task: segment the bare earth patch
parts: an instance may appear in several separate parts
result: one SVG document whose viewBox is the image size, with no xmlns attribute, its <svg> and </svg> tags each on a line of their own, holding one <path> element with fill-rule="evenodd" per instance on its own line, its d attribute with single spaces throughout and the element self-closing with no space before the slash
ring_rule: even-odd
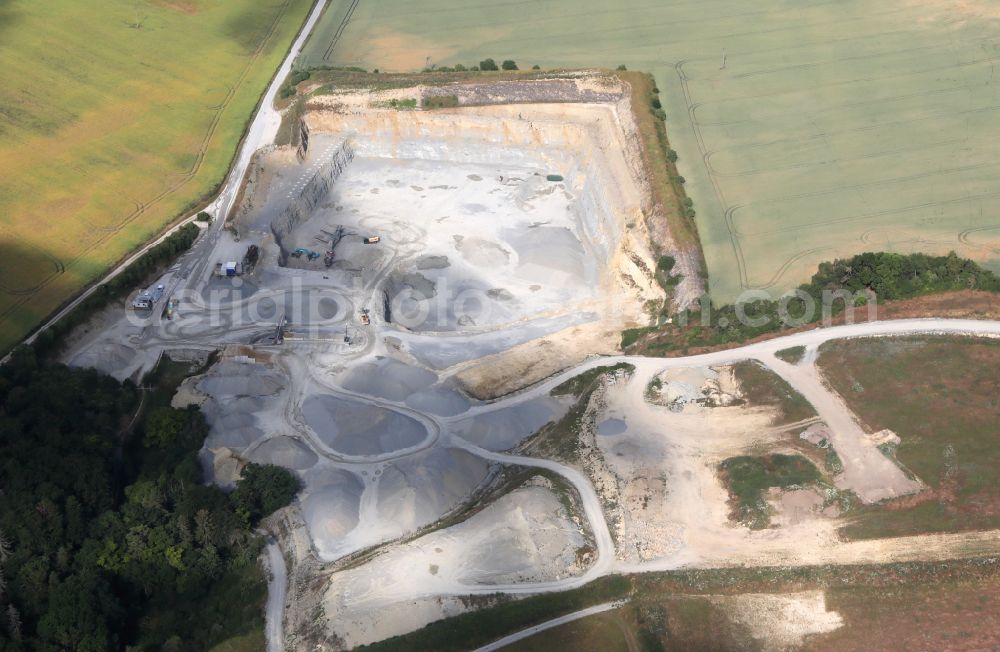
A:
<svg viewBox="0 0 1000 652">
<path fill-rule="evenodd" d="M 712 597 L 712 601 L 722 606 L 735 622 L 747 627 L 751 635 L 760 645 L 762 650 L 766 652 L 787 650 L 801 646 L 808 636 L 836 630 L 843 626 L 843 619 L 837 612 L 828 610 L 823 590 L 806 592 L 775 594 L 748 594 Z"/>
</svg>

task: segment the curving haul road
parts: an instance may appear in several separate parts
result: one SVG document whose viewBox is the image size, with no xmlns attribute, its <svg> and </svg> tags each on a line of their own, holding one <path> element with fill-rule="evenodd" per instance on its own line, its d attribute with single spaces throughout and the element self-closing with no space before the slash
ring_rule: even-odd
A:
<svg viewBox="0 0 1000 652">
<path fill-rule="evenodd" d="M 808 352 L 799 366 L 812 368 L 817 347 L 831 340 L 855 338 L 938 334 L 987 337 L 1000 337 L 1000 321 L 935 319 L 931 318 L 871 322 L 811 330 L 729 350 L 678 358 L 654 358 L 639 356 L 615 356 L 594 358 L 519 393 L 473 410 L 477 412 L 496 410 L 546 395 L 555 386 L 587 370 L 625 361 L 639 367 L 654 367 L 659 370 L 675 367 L 725 365 L 749 359 L 760 360 L 777 371 L 798 391 L 813 389 L 801 386 L 802 376 L 788 373 L 790 366 L 773 356 L 776 352 L 790 347 L 805 346 Z M 625 568 L 616 567 L 614 546 L 599 498 L 589 480 L 581 472 L 554 461 L 488 451 L 454 436 L 451 445 L 459 446 L 483 458 L 502 463 L 544 468 L 560 474 L 576 488 L 597 544 L 597 560 L 583 575 L 556 581 L 517 584 L 473 586 L 457 583 L 450 587 L 451 595 L 490 593 L 528 594 L 570 590 L 581 586 L 601 576 L 624 570 L 631 572 L 654 572 L 677 566 L 671 559 Z M 515 633 L 480 648 L 476 652 L 496 650 L 545 630 L 618 607 L 622 603 L 614 602 L 598 605 L 556 618 Z M 845 427 L 848 422 L 857 428 L 850 435 L 862 433 L 843 403 L 824 404 L 823 397 L 811 392 L 810 399 L 821 404 L 816 406 L 821 418 Z M 439 422 L 439 427 L 446 433 L 448 418 L 430 417 Z M 442 595 L 440 588 L 420 595 Z M 412 599 L 418 595 L 398 596 Z M 847 448 L 850 442 L 840 443 Z"/>
<path fill-rule="evenodd" d="M 878 321 L 806 331 L 734 349 L 692 356 L 673 358 L 656 358 L 640 356 L 614 356 L 594 358 L 554 376 L 541 383 L 509 397 L 473 409 L 462 416 L 505 408 L 546 395 L 555 386 L 587 370 L 620 362 L 627 362 L 637 367 L 663 369 L 682 367 L 724 365 L 749 359 L 762 360 L 774 369 L 775 352 L 794 346 L 804 346 L 811 351 L 827 341 L 850 338 L 937 334 L 1000 337 L 1000 321 L 933 319 L 907 319 L 909 320 Z M 544 468 L 560 474 L 575 487 L 581 498 L 582 506 L 596 539 L 597 559 L 583 575 L 547 582 L 508 584 L 470 585 L 455 582 L 449 585 L 438 585 L 433 589 L 396 596 L 401 599 L 442 595 L 461 595 L 494 593 L 529 594 L 568 590 L 580 587 L 601 576 L 617 572 L 614 546 L 600 501 L 590 481 L 580 472 L 555 461 L 487 451 L 458 437 L 451 437 L 450 443 L 486 459 L 508 464 Z M 447 433 L 449 418 L 425 415 L 427 419 L 434 421 L 442 433 Z M 817 406 L 822 418 L 854 420 L 849 414 L 828 414 L 829 410 Z M 631 572 L 664 570 L 664 565 L 653 563 L 627 569 Z M 355 400 L 377 400 L 384 406 L 385 400 L 354 395 Z M 796 376 L 788 376 L 787 380 L 798 390 Z M 806 356 L 806 362 L 810 363 L 813 356 Z"/>
</svg>

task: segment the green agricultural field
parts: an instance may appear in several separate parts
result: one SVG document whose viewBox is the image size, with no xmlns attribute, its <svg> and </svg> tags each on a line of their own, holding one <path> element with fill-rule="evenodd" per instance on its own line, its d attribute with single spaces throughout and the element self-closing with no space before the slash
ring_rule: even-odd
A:
<svg viewBox="0 0 1000 652">
<path fill-rule="evenodd" d="M 824 376 L 870 432 L 888 427 L 902 438 L 899 447 L 888 451 L 930 488 L 917 497 L 905 498 L 888 505 L 865 506 L 850 516 L 841 534 L 848 538 L 865 539 L 927 533 L 1000 528 L 1000 487 L 996 480 L 1000 462 L 997 434 L 1000 417 L 1000 383 L 995 372 L 1000 365 L 1000 342 L 973 338 L 915 337 L 833 341 L 821 346 L 818 364 Z"/>
<path fill-rule="evenodd" d="M 970 0 L 959 3 L 918 0 L 827 0 L 805 3 L 795 0 L 669 0 L 626 0 L 622 2 L 489 0 L 407 2 L 402 0 L 338 0 L 322 21 L 300 65 L 355 65 L 386 70 L 420 69 L 427 65 L 475 64 L 484 58 L 515 59 L 520 66 L 626 66 L 653 72 L 662 91 L 672 143 L 695 207 L 715 301 L 730 302 L 748 287 L 780 292 L 808 279 L 820 261 L 869 250 L 946 252 L 950 250 L 1000 270 L 1000 148 L 1000 77 L 995 76 L 1000 57 L 1000 10 L 992 0 Z"/>
<path fill-rule="evenodd" d="M 0 351 L 8 348 L 75 292 L 210 192 L 223 178 L 252 110 L 302 24 L 311 5 L 311 0 L 104 0 L 95 3 L 72 0 L 10 0 L 0 4 L 0 185 Z"/>
</svg>

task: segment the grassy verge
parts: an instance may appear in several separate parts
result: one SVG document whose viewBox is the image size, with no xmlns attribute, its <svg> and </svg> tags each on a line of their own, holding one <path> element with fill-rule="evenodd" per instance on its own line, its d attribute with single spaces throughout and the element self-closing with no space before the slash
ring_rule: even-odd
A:
<svg viewBox="0 0 1000 652">
<path fill-rule="evenodd" d="M 947 532 L 1000 527 L 1000 486 L 995 482 L 1000 463 L 1000 447 L 997 443 L 997 425 L 1000 421 L 1000 383 L 995 370 L 1000 367 L 1000 342 L 973 338 L 920 337 L 910 338 L 848 340 L 828 343 L 821 348 L 818 365 L 830 383 L 871 431 L 887 428 L 899 434 L 901 442 L 892 454 L 931 489 L 919 496 L 903 498 L 884 505 L 861 507 L 842 533 L 850 538 L 862 539 L 932 532 Z"/>
<path fill-rule="evenodd" d="M 528 453 L 536 456 L 540 455 L 568 462 L 575 462 L 579 459 L 578 444 L 579 433 L 586 410 L 592 394 L 596 387 L 596 381 L 593 385 L 581 394 L 574 404 L 560 420 L 546 425 L 533 437 L 528 440 L 525 449 Z"/>
<path fill-rule="evenodd" d="M 507 634 L 589 606 L 626 597 L 630 589 L 630 582 L 622 576 L 610 576 L 595 581 L 579 589 L 560 593 L 546 594 L 509 602 L 490 608 L 457 616 L 453 618 L 433 623 L 413 633 L 388 639 L 379 643 L 361 647 L 356 649 L 372 652 L 412 650 L 433 650 L 441 652 L 469 650 L 501 638 Z"/>
<path fill-rule="evenodd" d="M 807 400 L 779 376 L 755 361 L 744 361 L 733 365 L 734 374 L 746 402 L 755 406 L 774 406 L 778 411 L 776 423 L 792 423 L 816 416 L 815 409 Z"/>
<path fill-rule="evenodd" d="M 796 346 L 777 351 L 775 354 L 776 357 L 790 364 L 798 364 L 802 359 L 805 353 L 805 346 Z"/>
<path fill-rule="evenodd" d="M 670 146 L 665 123 L 666 116 L 659 99 L 659 91 L 651 74 L 640 72 L 620 71 L 615 74 L 630 85 L 632 107 L 642 145 L 643 161 L 647 170 L 654 203 L 654 213 L 661 213 L 666 220 L 669 232 L 681 249 L 700 248 L 693 204 L 684 191 L 684 181 L 676 168 L 677 154 Z"/>
<path fill-rule="evenodd" d="M 650 327 L 642 327 L 626 329 L 622 332 L 622 336 L 620 345 L 623 350 L 627 350 L 638 342 L 640 339 L 657 331 L 657 327 L 654 326 Z"/>
<path fill-rule="evenodd" d="M 630 652 L 628 628 L 633 626 L 628 620 L 629 614 L 626 607 L 574 621 L 539 633 L 517 643 L 515 649 L 519 652 L 550 652 L 554 650 L 574 650 L 574 652 Z"/>
<path fill-rule="evenodd" d="M 453 95 L 444 95 L 442 96 L 434 96 L 425 98 L 423 102 L 422 108 L 427 109 L 454 108 L 459 106 L 459 100 L 457 96 Z"/>
<path fill-rule="evenodd" d="M 274 144 L 278 146 L 289 146 L 298 147 L 300 143 L 300 121 L 305 111 L 305 100 L 301 97 L 295 97 L 283 111 L 280 125 L 275 138 Z M 234 205 L 239 206 L 242 198 L 241 196 Z"/>
<path fill-rule="evenodd" d="M 661 252 L 668 233 L 673 246 L 682 251 L 696 251 L 702 275 L 706 275 L 704 258 L 695 220 L 696 212 L 692 198 L 687 197 L 684 187 L 685 180 L 677 170 L 678 155 L 670 146 L 666 128 L 666 116 L 652 74 L 619 70 L 615 73 L 630 86 L 631 94 L 630 101 L 641 145 L 640 151 L 651 193 L 652 205 L 646 216 L 654 247 Z M 683 278 L 672 272 L 676 261 L 669 255 L 660 255 L 654 277 L 665 292 L 665 302 L 651 310 L 653 319 L 664 323 L 671 308 L 675 288 Z M 623 332 L 621 345 L 623 350 L 658 329 L 654 327 L 628 329 Z M 657 218 L 665 220 L 665 228 L 653 222 Z"/>
<path fill-rule="evenodd" d="M 40 334 L 31 346 L 42 358 L 58 353 L 66 335 L 113 302 L 124 298 L 143 283 L 150 280 L 163 271 L 168 264 L 190 248 L 201 233 L 201 229 L 190 223 L 185 225 L 169 236 L 164 241 L 152 248 L 114 278 L 98 287 L 90 296 L 60 320 Z"/>
<path fill-rule="evenodd" d="M 826 450 L 824 456 L 824 468 L 827 473 L 831 475 L 837 475 L 843 471 L 843 463 L 836 451 L 830 445 Z"/>
<path fill-rule="evenodd" d="M 774 454 L 763 456 L 739 456 L 726 459 L 719 466 L 720 475 L 729 492 L 730 496 L 734 519 L 754 529 L 766 528 L 769 524 L 769 507 L 763 495 L 770 487 L 786 488 L 811 484 L 821 480 L 820 472 L 808 459 L 797 455 Z"/>
<path fill-rule="evenodd" d="M 179 386 L 189 377 L 203 373 L 214 363 L 218 356 L 217 352 L 212 352 L 204 364 L 194 364 L 184 361 L 175 361 L 166 354 L 162 357 L 155 368 L 149 372 L 142 382 L 144 386 L 151 387 L 146 403 L 148 407 L 168 407 Z"/>
<path fill-rule="evenodd" d="M 574 396 L 579 398 L 600 376 L 610 373 L 614 373 L 619 370 L 624 370 L 629 373 L 634 371 L 635 367 L 629 363 L 620 363 L 613 365 L 599 366 L 584 372 L 562 383 L 551 390 L 550 394 L 553 396 Z"/>
<path fill-rule="evenodd" d="M 526 443 L 525 449 L 535 455 L 540 455 L 574 463 L 578 458 L 578 439 L 581 425 L 593 392 L 597 389 L 603 375 L 621 369 L 631 372 L 635 367 L 627 363 L 620 363 L 613 366 L 609 365 L 595 368 L 582 373 L 553 388 L 550 393 L 554 396 L 572 396 L 576 399 L 573 405 L 561 419 L 545 426 Z"/>
</svg>

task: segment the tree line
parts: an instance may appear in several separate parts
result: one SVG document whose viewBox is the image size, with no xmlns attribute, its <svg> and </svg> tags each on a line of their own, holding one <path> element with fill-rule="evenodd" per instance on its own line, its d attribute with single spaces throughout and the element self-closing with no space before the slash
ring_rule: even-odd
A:
<svg viewBox="0 0 1000 652">
<path fill-rule="evenodd" d="M 821 263 L 810 281 L 797 287 L 798 296 L 790 299 L 755 298 L 741 303 L 718 306 L 711 303 L 709 297 L 703 297 L 701 306 L 676 316 L 673 324 L 626 330 L 623 334 L 622 346 L 626 348 L 647 334 L 660 332 L 665 336 L 650 344 L 650 350 L 669 350 L 743 342 L 787 327 L 789 318 L 803 324 L 817 322 L 824 317 L 819 309 L 824 303 L 824 294 L 831 296 L 842 292 L 852 295 L 851 307 L 861 307 L 872 300 L 879 302 L 912 298 L 946 291 L 973 290 L 1000 292 L 1000 277 L 971 260 L 959 257 L 954 251 L 941 257 L 918 253 L 905 255 L 887 252 L 867 252 L 848 258 Z M 829 305 L 831 315 L 837 315 L 849 307 L 841 298 Z"/>
<path fill-rule="evenodd" d="M 4 651 L 205 650 L 261 621 L 260 604 L 267 592 L 258 561 L 262 541 L 252 532 L 259 520 L 292 500 L 299 486 L 296 478 L 283 468 L 249 465 L 232 493 L 204 484 L 198 454 L 209 428 L 198 408 L 174 409 L 168 403 L 172 391 L 149 393 L 143 403 L 141 390 L 129 381 L 119 382 L 96 371 L 41 363 L 31 349 L 21 348 L 0 372 L 0 649 Z"/>
<path fill-rule="evenodd" d="M 181 253 L 189 249 L 202 231 L 191 222 L 183 226 L 145 253 L 111 280 L 101 285 L 75 309 L 58 322 L 38 335 L 33 344 L 35 352 L 42 356 L 49 356 L 57 351 L 64 337 L 72 330 L 109 304 L 126 296 L 144 282 L 148 277 L 165 263 L 172 261 Z"/>
</svg>

